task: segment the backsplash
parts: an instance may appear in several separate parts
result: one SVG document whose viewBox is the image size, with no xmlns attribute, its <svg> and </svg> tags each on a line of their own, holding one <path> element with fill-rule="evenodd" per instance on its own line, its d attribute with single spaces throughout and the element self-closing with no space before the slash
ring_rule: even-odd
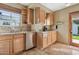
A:
<svg viewBox="0 0 79 59">
<path fill-rule="evenodd" d="M 13 32 L 28 31 L 32 31 L 36 32 L 43 31 L 51 31 L 56 29 L 56 26 L 50 25 L 46 25 L 38 24 L 32 25 L 26 24 L 21 25 L 23 26 L 0 26 L 0 33 Z"/>
</svg>

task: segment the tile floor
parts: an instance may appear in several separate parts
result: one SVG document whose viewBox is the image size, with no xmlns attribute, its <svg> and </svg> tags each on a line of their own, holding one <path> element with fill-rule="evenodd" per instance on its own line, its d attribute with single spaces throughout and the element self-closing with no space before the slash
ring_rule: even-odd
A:
<svg viewBox="0 0 79 59">
<path fill-rule="evenodd" d="M 79 52 L 79 48 L 77 47 L 67 45 L 60 43 L 56 43 L 54 44 L 53 44 L 47 48 L 43 50 L 40 50 L 36 48 L 30 50 L 22 53 L 21 55 L 76 55 L 77 54 L 78 56 Z"/>
</svg>

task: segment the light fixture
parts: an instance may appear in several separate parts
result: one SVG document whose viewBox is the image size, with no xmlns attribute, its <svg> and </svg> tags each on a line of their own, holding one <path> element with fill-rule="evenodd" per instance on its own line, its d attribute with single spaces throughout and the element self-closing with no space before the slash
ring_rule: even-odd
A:
<svg viewBox="0 0 79 59">
<path fill-rule="evenodd" d="M 71 5 L 71 3 L 67 3 L 65 6 L 67 7 Z"/>
</svg>

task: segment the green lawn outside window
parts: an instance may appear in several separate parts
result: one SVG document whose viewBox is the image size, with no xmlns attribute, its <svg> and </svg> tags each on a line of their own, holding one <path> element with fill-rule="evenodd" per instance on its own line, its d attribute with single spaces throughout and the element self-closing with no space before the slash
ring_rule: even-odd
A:
<svg viewBox="0 0 79 59">
<path fill-rule="evenodd" d="M 79 36 L 77 36 L 73 35 L 72 38 L 72 39 L 79 40 Z"/>
</svg>

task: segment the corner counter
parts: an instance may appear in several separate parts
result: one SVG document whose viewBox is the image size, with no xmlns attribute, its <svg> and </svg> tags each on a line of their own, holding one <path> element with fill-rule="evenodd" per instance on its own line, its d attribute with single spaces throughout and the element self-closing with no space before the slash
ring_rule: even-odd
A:
<svg viewBox="0 0 79 59">
<path fill-rule="evenodd" d="M 39 49 L 43 49 L 49 46 L 50 45 L 55 43 L 57 39 L 57 31 L 47 31 L 45 32 L 38 32 L 37 35 L 37 48 Z"/>
</svg>

